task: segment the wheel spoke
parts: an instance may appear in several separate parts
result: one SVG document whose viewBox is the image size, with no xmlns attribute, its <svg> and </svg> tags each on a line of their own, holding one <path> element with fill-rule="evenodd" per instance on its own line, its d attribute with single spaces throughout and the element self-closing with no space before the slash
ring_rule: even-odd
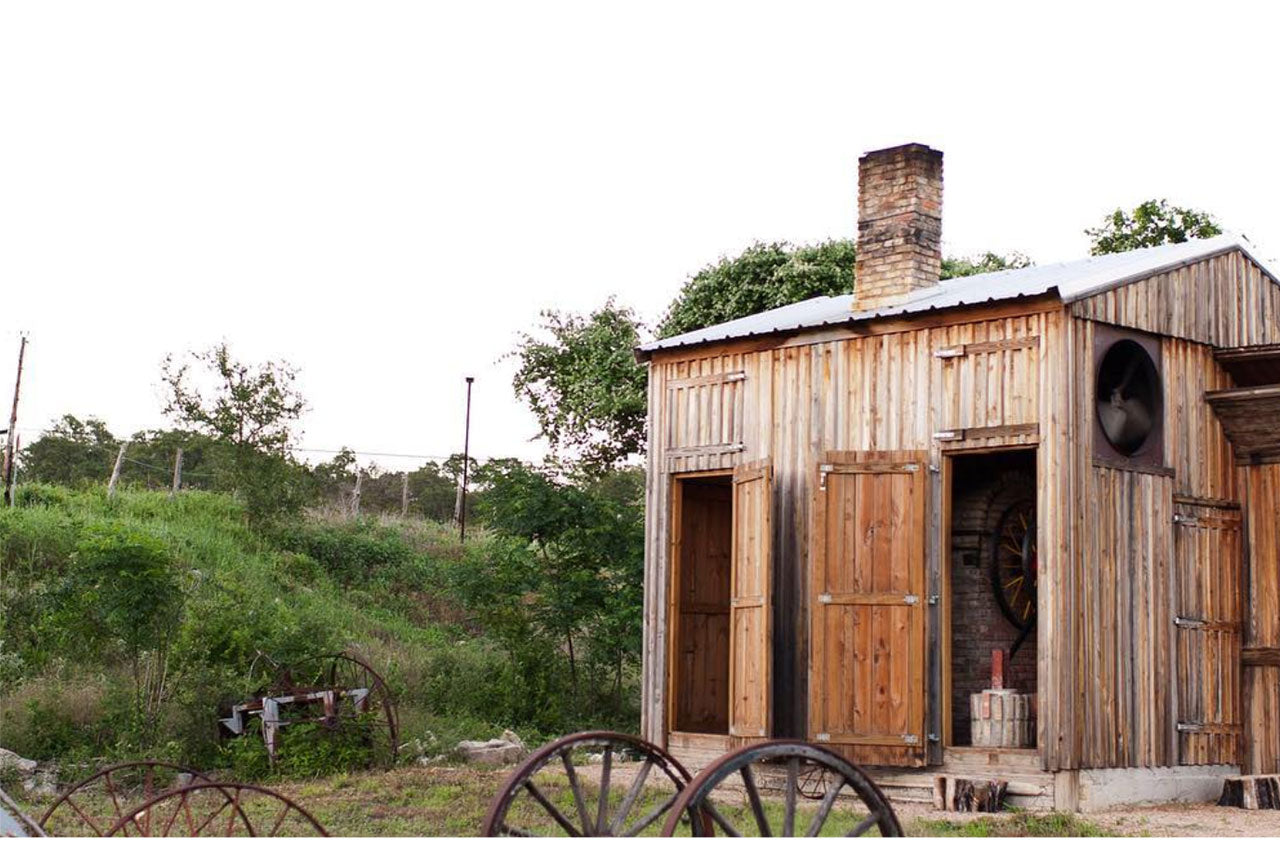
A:
<svg viewBox="0 0 1280 846">
<path fill-rule="evenodd" d="M 180 799 L 171 816 L 161 830 L 161 837 L 168 837 L 172 827 L 183 810 L 186 805 L 187 799 L 187 795 L 183 794 Z M 156 806 L 152 805 L 153 811 Z"/>
<path fill-rule="evenodd" d="M 597 812 L 594 828 L 594 833 L 598 834 L 605 830 L 608 810 L 612 757 L 612 745 L 606 745 L 603 753 Z"/>
<path fill-rule="evenodd" d="M 222 810 L 232 803 L 231 797 L 224 795 L 224 803 L 211 813 L 199 826 L 194 828 L 191 836 L 195 836 L 218 817 Z"/>
<path fill-rule="evenodd" d="M 747 792 L 753 814 L 756 820 L 760 836 L 772 837 L 772 833 L 764 812 L 757 786 L 749 763 L 739 771 Z"/>
<path fill-rule="evenodd" d="M 98 837 L 104 836 L 103 832 L 99 829 L 94 820 L 89 816 L 68 796 L 63 801 L 72 808 L 82 820 L 90 826 Z M 120 816 L 120 812 L 118 812 L 116 817 Z"/>
<path fill-rule="evenodd" d="M 796 756 L 788 760 L 784 804 L 783 837 L 793 837 L 796 806 L 796 792 L 798 787 L 800 759 Z"/>
<path fill-rule="evenodd" d="M 815 816 L 805 836 L 810 838 L 816 837 L 824 825 L 830 813 L 839 794 L 847 782 L 842 778 L 833 779 L 826 792 Z"/>
<path fill-rule="evenodd" d="M 743 835 L 719 811 L 708 797 L 702 801 L 700 806 L 722 829 L 726 834 L 732 837 L 742 837 Z M 699 808 L 696 806 L 690 809 L 691 815 L 698 813 Z"/>
<path fill-rule="evenodd" d="M 870 815 L 862 820 L 848 833 L 847 837 L 859 837 L 866 833 L 870 828 L 878 823 L 881 815 L 877 812 Z"/>
<path fill-rule="evenodd" d="M 616 836 L 618 831 L 625 820 L 641 791 L 651 769 L 653 763 L 652 759 L 646 759 L 641 768 L 633 780 L 610 826 L 609 832 L 611 836 Z"/>
<path fill-rule="evenodd" d="M 270 830 L 266 836 L 271 837 L 275 836 L 288 813 L 289 809 L 289 805 L 283 805 L 279 814 L 276 818 Z"/>
<path fill-rule="evenodd" d="M 660 806 L 648 814 L 626 831 L 623 837 L 635 837 L 642 831 L 663 815 L 674 805 L 678 798 L 678 794 L 673 794 Z"/>
<path fill-rule="evenodd" d="M 583 836 L 564 815 L 560 810 L 556 808 L 532 782 L 526 781 L 523 786 L 566 832 L 575 837 Z"/>
<path fill-rule="evenodd" d="M 500 824 L 501 832 L 505 835 L 515 837 L 532 837 L 536 836 L 527 830 L 508 825 L 504 822 Z"/>
<path fill-rule="evenodd" d="M 575 767 L 571 759 L 571 749 L 566 749 L 561 751 L 560 755 L 574 799 L 576 808 L 580 818 L 584 835 L 589 836 L 593 833 L 592 821 L 588 814 L 585 801 Z"/>
</svg>

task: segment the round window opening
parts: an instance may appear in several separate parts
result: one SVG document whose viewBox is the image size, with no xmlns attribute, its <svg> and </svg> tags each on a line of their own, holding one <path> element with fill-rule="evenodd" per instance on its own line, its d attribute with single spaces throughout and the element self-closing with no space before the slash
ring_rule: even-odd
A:
<svg viewBox="0 0 1280 846">
<path fill-rule="evenodd" d="M 1151 357 L 1140 344 L 1132 340 L 1121 340 L 1111 346 L 1103 358 L 1098 370 L 1096 388 L 1096 405 L 1098 418 L 1103 434 L 1114 449 L 1126 456 L 1132 456 L 1140 450 L 1155 429 L 1161 414 L 1162 396 L 1158 371 Z"/>
</svg>

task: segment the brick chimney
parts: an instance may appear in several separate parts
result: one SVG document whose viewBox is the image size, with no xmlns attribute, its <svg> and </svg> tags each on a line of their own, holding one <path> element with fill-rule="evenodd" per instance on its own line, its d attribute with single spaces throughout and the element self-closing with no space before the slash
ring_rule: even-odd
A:
<svg viewBox="0 0 1280 846">
<path fill-rule="evenodd" d="M 941 274 L 942 152 L 915 143 L 866 153 L 859 161 L 859 212 L 853 309 L 860 311 L 893 304 L 911 292 L 937 284 Z"/>
</svg>

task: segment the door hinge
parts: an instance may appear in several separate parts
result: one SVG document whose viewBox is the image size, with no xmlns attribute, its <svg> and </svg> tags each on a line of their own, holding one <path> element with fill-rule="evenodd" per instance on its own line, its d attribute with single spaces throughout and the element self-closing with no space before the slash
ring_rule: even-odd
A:
<svg viewBox="0 0 1280 846">
<path fill-rule="evenodd" d="M 830 734 L 825 732 L 820 732 L 815 735 L 815 740 L 822 742 L 830 742 Z"/>
<path fill-rule="evenodd" d="M 913 594 L 909 594 L 903 597 L 903 601 L 906 605 L 913 606 L 918 604 L 920 599 L 918 595 Z"/>
<path fill-rule="evenodd" d="M 959 440 L 963 439 L 963 430 L 946 430 L 935 432 L 933 436 L 935 440 L 944 440 L 948 441 L 955 440 Z"/>
<path fill-rule="evenodd" d="M 823 604 L 830 604 L 833 600 L 833 596 L 829 593 L 823 593 L 818 596 L 818 601 Z"/>
<path fill-rule="evenodd" d="M 919 737 L 915 734 L 904 734 L 902 737 L 903 742 L 908 745 L 919 745 Z"/>
<path fill-rule="evenodd" d="M 834 470 L 834 466 L 831 464 L 821 464 L 819 467 L 819 490 L 826 490 L 826 482 L 828 474 Z"/>
<path fill-rule="evenodd" d="M 936 358 L 943 359 L 962 357 L 967 353 L 964 345 L 951 347 L 936 349 L 934 355 Z"/>
</svg>

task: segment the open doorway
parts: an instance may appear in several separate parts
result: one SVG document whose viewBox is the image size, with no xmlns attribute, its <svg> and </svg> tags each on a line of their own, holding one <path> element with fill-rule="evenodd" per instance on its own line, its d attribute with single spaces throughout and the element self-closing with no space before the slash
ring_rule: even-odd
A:
<svg viewBox="0 0 1280 846">
<path fill-rule="evenodd" d="M 1029 719 L 1035 721 L 1037 683 L 1035 622 L 1036 612 L 1036 454 L 1034 449 L 1013 449 L 977 454 L 957 454 L 950 459 L 950 556 L 949 577 L 950 613 L 950 746 L 968 746 L 982 741 L 974 737 L 971 697 L 993 687 L 993 652 L 1004 651 L 1003 689 L 1030 695 Z M 1029 732 L 1030 743 L 1034 745 L 1034 730 Z"/>
<path fill-rule="evenodd" d="M 676 478 L 673 493 L 673 604 L 670 622 L 673 628 L 671 729 L 676 732 L 727 734 L 729 730 L 730 627 L 733 527 L 733 475 L 719 474 Z"/>
</svg>

